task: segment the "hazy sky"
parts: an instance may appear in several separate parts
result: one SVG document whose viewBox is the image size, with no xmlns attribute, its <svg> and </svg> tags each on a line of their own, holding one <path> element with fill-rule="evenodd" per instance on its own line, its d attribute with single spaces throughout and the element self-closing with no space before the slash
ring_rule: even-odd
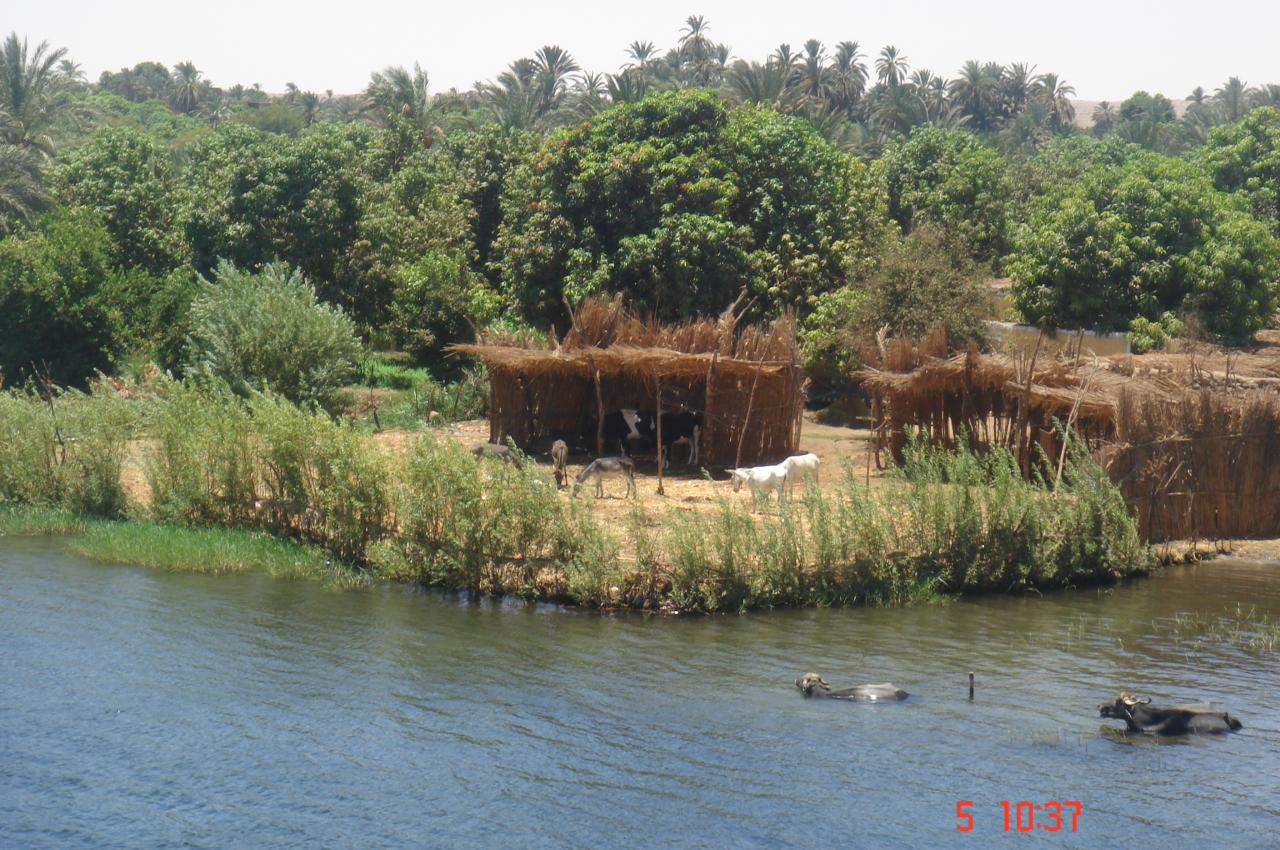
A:
<svg viewBox="0 0 1280 850">
<path fill-rule="evenodd" d="M 1123 0 L 1047 3 L 1034 0 L 919 0 L 907 3 L 651 0 L 623 3 L 560 2 L 502 2 L 394 3 L 383 0 L 287 2 L 228 0 L 184 5 L 162 0 L 47 0 L 10 4 L 0 24 L 35 43 L 44 40 L 67 48 L 90 76 L 149 58 L 170 65 L 190 58 L 217 85 L 258 82 L 268 91 L 281 91 L 288 80 L 305 89 L 351 93 L 364 87 L 371 71 L 389 64 L 423 64 L 436 91 L 494 77 L 511 61 L 549 43 L 562 45 L 589 71 L 615 71 L 626 61 L 625 46 L 635 39 L 650 40 L 663 49 L 674 44 L 688 14 L 703 14 L 711 24 L 710 36 L 731 46 L 735 56 L 761 60 L 783 41 L 798 50 L 806 38 L 817 37 L 829 46 L 846 39 L 856 40 L 872 58 L 884 44 L 895 44 L 916 67 L 951 76 L 966 59 L 1033 62 L 1040 71 L 1056 71 L 1075 87 L 1079 98 L 1119 100 L 1140 87 L 1180 98 L 1198 84 L 1211 91 L 1231 74 L 1252 83 L 1280 82 L 1280 0 L 1244 0 L 1137 2 Z"/>
</svg>

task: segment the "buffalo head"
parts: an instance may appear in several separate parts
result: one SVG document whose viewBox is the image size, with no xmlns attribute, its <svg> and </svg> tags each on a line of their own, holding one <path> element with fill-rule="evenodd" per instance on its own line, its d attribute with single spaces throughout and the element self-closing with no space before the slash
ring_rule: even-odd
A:
<svg viewBox="0 0 1280 850">
<path fill-rule="evenodd" d="M 1133 711 L 1136 706 L 1149 704 L 1151 699 L 1140 699 L 1133 695 L 1122 691 L 1115 700 L 1109 703 L 1103 703 L 1097 707 L 1101 717 L 1127 720 L 1132 717 Z"/>
<path fill-rule="evenodd" d="M 815 695 L 821 695 L 830 690 L 829 685 L 823 680 L 819 674 L 813 673 L 806 673 L 795 680 L 796 687 L 807 697 Z"/>
</svg>

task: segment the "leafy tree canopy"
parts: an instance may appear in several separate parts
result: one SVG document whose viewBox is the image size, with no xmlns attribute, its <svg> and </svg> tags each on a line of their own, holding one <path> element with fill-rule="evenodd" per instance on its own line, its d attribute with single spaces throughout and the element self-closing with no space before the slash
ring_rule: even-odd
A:
<svg viewBox="0 0 1280 850">
<path fill-rule="evenodd" d="M 1154 320 L 1167 310 L 1195 314 L 1222 342 L 1244 343 L 1273 313 L 1276 301 L 1277 243 L 1264 226 L 1249 216 L 1242 203 L 1216 190 L 1204 174 L 1184 161 L 1144 152 L 1116 167 L 1091 167 L 1073 181 L 1056 183 L 1034 203 L 1028 222 L 1020 230 L 1007 266 L 1014 281 L 1014 300 L 1029 320 L 1043 316 L 1057 326 L 1123 329 L 1137 316 Z"/>
<path fill-rule="evenodd" d="M 359 237 L 362 177 L 355 166 L 358 148 L 367 142 L 370 130 L 354 126 L 316 130 L 297 139 L 264 134 L 242 125 L 224 125 L 216 134 L 196 144 L 190 160 L 200 165 L 189 170 L 182 215 L 196 270 L 207 275 L 222 258 L 239 267 L 253 269 L 279 258 L 313 279 L 321 297 L 368 322 L 374 321 L 376 304 L 365 298 L 360 279 L 350 274 L 344 263 L 346 252 Z"/>
<path fill-rule="evenodd" d="M 123 346 L 114 312 L 115 308 L 102 293 L 112 274 L 113 242 L 98 218 L 88 211 L 60 211 L 49 215 L 42 228 L 0 239 L 0 373 L 7 384 L 38 370 L 58 383 L 81 385 L 97 370 L 109 370 Z"/>
<path fill-rule="evenodd" d="M 99 131 L 88 143 L 70 154 L 54 175 L 62 197 L 69 205 L 84 207 L 100 215 L 118 248 L 117 263 L 156 274 L 165 274 L 181 261 L 184 250 L 181 233 L 176 226 L 178 199 L 172 162 L 166 151 L 150 137 L 137 130 L 118 128 Z"/>
<path fill-rule="evenodd" d="M 1260 107 L 1251 111 L 1239 122 L 1215 128 L 1210 131 L 1207 143 L 1201 151 L 1199 159 L 1219 189 L 1228 192 L 1242 192 L 1247 196 L 1256 216 L 1270 225 L 1274 233 L 1280 236 L 1280 113 L 1272 108 Z"/>
<path fill-rule="evenodd" d="M 771 308 L 805 304 L 806 299 L 847 281 L 851 268 L 865 262 L 883 230 L 883 201 L 865 167 L 824 142 L 805 122 L 753 107 L 731 109 L 711 92 L 692 90 L 657 95 L 603 112 L 577 128 L 552 136 L 528 165 L 519 169 L 509 182 L 496 249 L 502 286 L 529 319 L 542 320 L 561 315 L 560 298 L 618 291 L 667 318 L 719 311 L 745 286 L 766 298 Z"/>
<path fill-rule="evenodd" d="M 930 127 L 914 129 L 906 140 L 889 148 L 884 155 L 884 170 L 888 190 L 889 214 L 908 233 L 917 223 L 930 222 L 941 231 L 945 246 L 959 254 L 981 260 L 990 260 L 1003 253 L 1007 235 L 1007 208 L 1009 189 L 1006 181 L 1004 160 L 999 153 L 983 145 L 970 132 Z"/>
</svg>

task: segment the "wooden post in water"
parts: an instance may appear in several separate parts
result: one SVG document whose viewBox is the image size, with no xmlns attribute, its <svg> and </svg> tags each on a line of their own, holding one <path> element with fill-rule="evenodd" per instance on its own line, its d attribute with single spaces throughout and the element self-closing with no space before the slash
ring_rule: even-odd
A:
<svg viewBox="0 0 1280 850">
<path fill-rule="evenodd" d="M 974 700 L 974 672 L 970 671 L 968 675 L 969 681 L 969 700 L 972 701 Z"/>
</svg>

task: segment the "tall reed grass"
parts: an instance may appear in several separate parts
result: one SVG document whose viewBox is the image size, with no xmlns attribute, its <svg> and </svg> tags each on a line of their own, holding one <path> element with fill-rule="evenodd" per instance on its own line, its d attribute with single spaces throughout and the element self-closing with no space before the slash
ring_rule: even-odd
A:
<svg viewBox="0 0 1280 850">
<path fill-rule="evenodd" d="M 135 516 L 159 523 L 146 532 L 92 530 L 95 549 L 126 561 L 129 548 L 153 551 L 150 560 L 167 565 L 202 556 L 214 564 L 239 563 L 201 548 L 196 531 L 167 547 L 158 540 L 181 530 L 221 527 L 292 539 L 376 577 L 486 593 L 506 593 L 596 607 L 624 606 L 684 611 L 726 611 L 802 605 L 893 605 L 963 593 L 1042 589 L 1103 582 L 1146 571 L 1152 562 L 1117 489 L 1082 447 L 1071 446 L 1059 486 L 1038 477 L 1026 482 L 1010 452 L 999 449 L 980 454 L 909 443 L 903 463 L 883 486 L 867 489 L 847 464 L 841 484 L 834 491 L 810 493 L 759 519 L 725 495 L 713 511 L 648 511 L 638 504 L 621 521 L 605 522 L 587 499 L 571 500 L 556 490 L 546 470 L 477 459 L 452 440 L 426 432 L 405 457 L 383 452 L 367 432 L 270 396 L 238 397 L 206 387 L 168 383 L 142 403 L 104 394 L 64 394 L 52 401 L 21 391 L 0 396 L 0 502 L 58 516 Z M 128 505 L 120 481 L 121 464 L 135 435 L 144 451 L 149 503 Z"/>
</svg>

